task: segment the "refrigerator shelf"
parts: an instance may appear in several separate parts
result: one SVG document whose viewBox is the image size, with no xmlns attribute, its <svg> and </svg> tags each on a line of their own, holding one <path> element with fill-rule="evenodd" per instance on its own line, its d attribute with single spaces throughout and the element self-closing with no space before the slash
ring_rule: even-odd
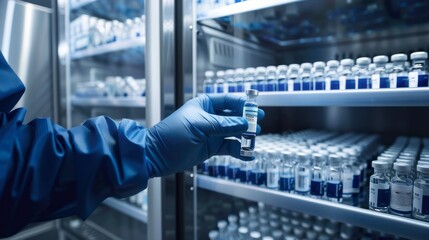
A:
<svg viewBox="0 0 429 240">
<path fill-rule="evenodd" d="M 146 98 L 144 97 L 91 97 L 85 98 L 87 97 L 82 97 L 72 96 L 71 101 L 72 105 L 76 106 L 87 107 L 133 107 L 144 108 L 146 105 Z"/>
<path fill-rule="evenodd" d="M 212 19 L 223 17 L 249 12 L 277 6 L 288 4 L 290 3 L 302 1 L 303 0 L 279 0 L 263 1 L 250 0 L 241 2 L 221 7 L 211 10 L 197 14 L 197 21 Z"/>
<path fill-rule="evenodd" d="M 331 219 L 352 224 L 358 226 L 401 236 L 406 238 L 415 239 L 422 239 L 426 238 L 429 231 L 429 223 L 408 218 L 395 216 L 385 213 L 381 213 L 361 208 L 331 202 L 287 193 L 250 185 L 248 185 L 202 175 L 197 175 L 197 186 L 204 189 L 248 200 L 261 202 L 278 207 Z"/>
<path fill-rule="evenodd" d="M 72 10 L 76 10 L 92 3 L 96 2 L 98 0 L 82 0 L 76 3 L 72 4 L 71 3 L 70 9 Z"/>
<path fill-rule="evenodd" d="M 136 207 L 123 201 L 119 200 L 115 198 L 107 198 L 103 203 L 108 206 L 116 210 L 133 218 L 144 223 L 147 223 L 147 212 L 143 211 L 143 210 Z"/>
<path fill-rule="evenodd" d="M 129 40 L 120 42 L 116 42 L 104 45 L 94 48 L 76 51 L 71 54 L 71 59 L 74 60 L 80 59 L 88 57 L 91 57 L 99 55 L 104 54 L 126 50 L 138 47 L 144 47 L 145 45 L 145 40 L 143 39 L 131 39 L 133 40 Z"/>
<path fill-rule="evenodd" d="M 371 107 L 394 106 L 429 106 L 429 88 L 423 88 L 393 89 L 375 90 L 371 89 L 367 90 L 355 90 L 333 91 L 311 91 L 307 92 L 303 91 L 297 92 L 260 92 L 260 93 L 257 99 L 259 106 L 272 107 L 284 107 L 288 106 L 299 107 L 337 106 L 350 107 Z M 237 95 L 244 96 L 244 93 L 231 93 Z"/>
</svg>

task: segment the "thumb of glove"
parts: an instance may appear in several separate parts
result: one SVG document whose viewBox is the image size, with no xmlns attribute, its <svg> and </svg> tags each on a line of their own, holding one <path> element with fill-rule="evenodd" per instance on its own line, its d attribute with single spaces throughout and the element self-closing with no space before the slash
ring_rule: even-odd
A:
<svg viewBox="0 0 429 240">
<path fill-rule="evenodd" d="M 228 137 L 237 135 L 242 133 L 246 131 L 248 127 L 248 123 L 246 119 L 242 117 L 234 117 L 230 116 L 228 117 L 217 115 L 212 114 L 208 114 L 207 119 L 211 126 L 204 129 L 205 134 L 209 136 L 215 136 Z"/>
</svg>

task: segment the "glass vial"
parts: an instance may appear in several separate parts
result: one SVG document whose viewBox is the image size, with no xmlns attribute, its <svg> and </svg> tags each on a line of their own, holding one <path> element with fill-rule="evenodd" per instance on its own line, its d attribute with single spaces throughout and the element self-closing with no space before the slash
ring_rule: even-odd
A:
<svg viewBox="0 0 429 240">
<path fill-rule="evenodd" d="M 280 173 L 279 188 L 280 191 L 290 192 L 294 190 L 295 184 L 295 168 L 294 159 L 293 161 L 294 156 L 292 152 L 288 151 L 286 151 L 282 153 L 282 161 L 280 169 Z"/>
<path fill-rule="evenodd" d="M 310 63 L 302 63 L 301 66 L 302 72 L 300 76 L 301 80 L 302 87 L 302 91 L 310 91 L 314 89 L 312 74 L 311 75 L 312 64 Z"/>
<path fill-rule="evenodd" d="M 371 80 L 368 68 L 370 63 L 371 63 L 371 59 L 367 57 L 360 57 L 362 58 L 358 58 L 356 61 L 358 68 L 356 76 L 357 76 L 357 89 L 370 89 L 371 87 Z"/>
<path fill-rule="evenodd" d="M 331 154 L 330 156 L 329 154 L 329 160 L 327 172 L 327 184 L 326 195 L 328 200 L 334 202 L 342 202 L 343 188 L 342 169 L 341 164 L 341 160 L 340 156 Z"/>
<path fill-rule="evenodd" d="M 242 68 L 237 68 L 234 72 L 234 79 L 236 87 L 236 92 L 244 92 L 244 69 Z"/>
<path fill-rule="evenodd" d="M 223 71 L 217 71 L 216 74 L 217 77 L 215 85 L 215 93 L 223 93 L 224 91 L 224 85 L 225 81 L 224 78 L 225 72 Z"/>
<path fill-rule="evenodd" d="M 373 62 L 375 63 L 376 67 L 371 77 L 372 83 L 372 89 L 381 89 L 390 88 L 390 83 L 388 73 L 387 73 L 385 68 L 386 64 L 388 61 L 388 57 L 383 55 L 381 55 L 373 58 Z"/>
<path fill-rule="evenodd" d="M 257 90 L 260 91 L 265 91 L 266 81 L 265 74 L 266 76 L 266 68 L 264 67 L 257 67 L 256 70 L 255 80 L 253 81 L 251 85 L 251 89 Z"/>
<path fill-rule="evenodd" d="M 395 54 L 391 56 L 391 62 L 393 63 L 393 67 L 392 71 L 389 76 L 390 84 L 390 88 L 406 88 L 409 86 L 408 73 L 405 68 L 405 63 L 408 59 L 407 55 L 403 54 Z"/>
<path fill-rule="evenodd" d="M 269 92 L 276 91 L 277 91 L 278 87 L 278 82 L 276 74 L 277 68 L 274 66 L 268 66 L 266 69 L 266 73 L 267 73 L 265 89 L 264 90 Z"/>
<path fill-rule="evenodd" d="M 301 82 L 299 78 L 299 65 L 297 64 L 292 64 L 289 66 L 288 81 L 288 91 L 301 91 Z"/>
<path fill-rule="evenodd" d="M 244 91 L 252 89 L 251 88 L 251 86 L 254 81 L 255 76 L 255 68 L 249 67 L 251 68 L 246 68 L 245 72 L 244 85 Z"/>
<path fill-rule="evenodd" d="M 278 189 L 279 185 L 279 172 L 280 164 L 279 153 L 275 152 L 269 152 L 269 153 L 266 166 L 267 178 L 267 182 L 266 184 L 267 188 L 272 189 Z"/>
<path fill-rule="evenodd" d="M 409 87 L 428 87 L 429 85 L 427 66 L 427 60 L 428 56 L 427 52 L 415 52 L 410 55 L 410 57 L 412 61 L 412 67 L 410 72 L 409 73 Z"/>
<path fill-rule="evenodd" d="M 236 85 L 234 77 L 234 71 L 233 69 L 229 69 L 225 71 L 225 76 L 224 93 L 231 93 L 236 92 Z"/>
<path fill-rule="evenodd" d="M 339 90 L 340 88 L 338 72 L 339 62 L 336 60 L 331 60 L 327 62 L 327 71 L 325 77 L 325 86 L 326 90 Z"/>
<path fill-rule="evenodd" d="M 315 62 L 314 65 L 315 71 L 313 75 L 314 87 L 315 90 L 324 90 L 326 89 L 325 76 L 324 71 L 325 67 L 325 63 L 320 61 L 319 62 Z"/>
<path fill-rule="evenodd" d="M 251 90 L 246 90 L 247 100 L 244 105 L 243 112 L 243 117 L 245 117 L 248 122 L 248 128 L 246 132 L 242 134 L 241 141 L 241 148 L 240 155 L 248 157 L 255 157 L 254 147 L 255 149 L 255 140 L 256 136 L 257 124 L 258 106 L 256 102 L 256 99 L 259 93 L 257 90 L 249 89 Z"/>
<path fill-rule="evenodd" d="M 395 175 L 391 180 L 391 195 L 389 212 L 396 215 L 403 216 L 410 216 L 412 211 L 412 201 L 413 181 L 411 177 L 411 165 L 406 163 L 398 162 L 394 162 L 394 170 L 396 171 Z"/>
<path fill-rule="evenodd" d="M 297 154 L 298 164 L 295 170 L 295 191 L 297 194 L 304 195 L 308 195 L 310 191 L 311 166 L 310 165 L 310 157 L 309 153 L 305 152 L 300 152 Z"/>
<path fill-rule="evenodd" d="M 310 194 L 313 197 L 318 198 L 320 199 L 324 197 L 325 187 L 325 165 L 326 165 L 324 156 L 322 154 L 316 153 L 314 154 L 313 155 L 313 164 L 311 173 Z"/>
<path fill-rule="evenodd" d="M 418 164 L 417 167 L 417 178 L 414 183 L 413 196 L 413 216 L 418 219 L 426 221 L 429 221 L 429 164 Z"/>
<path fill-rule="evenodd" d="M 204 93 L 214 93 L 214 83 L 213 79 L 214 75 L 213 71 L 206 71 L 205 74 L 205 79 L 203 85 L 204 85 L 203 88 Z"/>
<path fill-rule="evenodd" d="M 354 60 L 350 59 L 342 59 L 341 62 L 342 69 L 340 73 L 339 80 L 339 90 L 343 90 L 348 89 L 346 90 L 356 89 L 356 80 L 354 76 L 353 75 L 352 68 L 354 64 Z M 331 84 L 331 90 L 332 88 L 332 82 Z"/>
<path fill-rule="evenodd" d="M 278 91 L 288 91 L 287 74 L 288 67 L 285 65 L 280 65 L 278 66 L 277 67 L 277 75 L 278 87 Z"/>
<path fill-rule="evenodd" d="M 372 166 L 374 169 L 374 174 L 370 177 L 369 194 L 369 209 L 381 212 L 387 212 L 390 202 L 390 180 L 387 174 L 389 170 L 389 163 L 382 161 L 373 161 Z"/>
</svg>

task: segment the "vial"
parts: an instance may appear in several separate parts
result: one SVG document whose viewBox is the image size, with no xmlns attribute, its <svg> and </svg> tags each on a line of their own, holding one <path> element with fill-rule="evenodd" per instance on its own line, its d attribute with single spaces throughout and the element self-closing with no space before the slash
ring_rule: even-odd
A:
<svg viewBox="0 0 429 240">
<path fill-rule="evenodd" d="M 338 153 L 338 154 L 342 159 L 342 167 L 343 173 L 342 171 L 343 187 L 343 197 L 346 198 L 350 198 L 352 197 L 353 185 L 353 168 L 348 154 L 343 152 Z"/>
<path fill-rule="evenodd" d="M 240 239 L 249 239 L 250 235 L 249 237 L 249 231 L 247 227 L 242 226 L 238 228 L 239 238 Z"/>
<path fill-rule="evenodd" d="M 315 153 L 312 157 L 313 157 L 313 164 L 311 174 L 310 195 L 313 197 L 318 198 L 320 199 L 324 197 L 325 187 L 325 165 L 326 165 L 324 156 L 323 155 L 319 153 Z"/>
<path fill-rule="evenodd" d="M 249 90 L 250 90 L 253 82 L 254 82 L 255 74 L 255 68 L 250 67 L 245 69 L 244 87 L 244 91 Z"/>
<path fill-rule="evenodd" d="M 226 84 L 224 84 L 224 93 L 232 93 L 236 92 L 236 83 L 234 77 L 234 71 L 233 69 L 229 69 L 225 71 L 225 80 Z"/>
<path fill-rule="evenodd" d="M 405 63 L 408 59 L 407 55 L 403 54 L 395 54 L 391 56 L 391 62 L 393 63 L 393 67 L 392 71 L 389 76 L 390 84 L 390 88 L 406 88 L 409 86 L 408 73 L 405 68 Z"/>
<path fill-rule="evenodd" d="M 338 72 L 339 62 L 335 60 L 331 60 L 327 62 L 327 71 L 325 75 L 325 86 L 326 90 L 339 90 L 340 88 Z"/>
<path fill-rule="evenodd" d="M 227 176 L 229 180 L 236 181 L 238 178 L 239 180 L 239 175 L 240 165 L 239 160 L 234 158 L 230 157 L 230 163 L 227 167 Z"/>
<path fill-rule="evenodd" d="M 298 164 L 295 170 L 295 191 L 297 194 L 304 195 L 308 195 L 310 191 L 310 183 L 311 173 L 310 158 L 309 154 L 306 152 L 300 152 L 297 154 Z"/>
<path fill-rule="evenodd" d="M 226 235 L 224 239 L 238 239 L 238 227 L 235 223 L 235 225 L 229 225 L 228 224 L 227 231 Z"/>
<path fill-rule="evenodd" d="M 229 164 L 229 158 L 228 160 L 227 156 L 217 156 L 217 160 L 216 164 L 217 168 L 218 177 L 223 178 L 227 178 L 227 168 Z"/>
<path fill-rule="evenodd" d="M 237 68 L 234 73 L 234 79 L 236 87 L 236 92 L 244 92 L 244 69 L 242 68 Z"/>
<path fill-rule="evenodd" d="M 219 240 L 219 232 L 215 230 L 213 230 L 209 232 L 209 236 L 208 234 L 210 240 Z"/>
<path fill-rule="evenodd" d="M 248 157 L 255 157 L 254 147 L 255 149 L 255 143 L 257 124 L 258 106 L 256 102 L 256 98 L 259 93 L 257 90 L 249 89 L 251 90 L 246 90 L 247 100 L 244 105 L 243 112 L 243 117 L 245 117 L 248 123 L 248 128 L 246 132 L 242 134 L 241 141 L 241 148 L 240 155 Z"/>
<path fill-rule="evenodd" d="M 265 88 L 264 90 L 269 92 L 276 91 L 277 91 L 278 86 L 278 82 L 276 74 L 277 68 L 274 66 L 269 66 L 266 68 L 267 78 Z"/>
<path fill-rule="evenodd" d="M 250 239 L 253 240 L 260 240 L 261 238 L 261 233 L 258 231 L 254 231 L 250 232 Z"/>
<path fill-rule="evenodd" d="M 373 58 L 373 62 L 375 63 L 376 67 L 371 77 L 372 83 L 372 89 L 381 89 L 390 88 L 390 85 L 389 76 L 387 72 L 385 67 L 388 61 L 388 57 L 383 55 L 381 55 Z"/>
<path fill-rule="evenodd" d="M 226 221 L 222 220 L 217 223 L 217 224 L 219 236 L 219 239 L 225 239 L 227 236 L 227 225 L 228 225 Z"/>
<path fill-rule="evenodd" d="M 313 76 L 314 86 L 315 86 L 314 89 L 317 90 L 325 90 L 326 88 L 324 69 L 325 69 L 325 63 L 320 61 L 316 62 L 313 65 L 315 69 Z"/>
<path fill-rule="evenodd" d="M 386 173 L 389 169 L 389 163 L 381 161 L 373 161 L 372 166 L 374 169 L 374 174 L 370 177 L 369 196 L 369 209 L 381 212 L 387 212 L 390 202 L 390 180 Z"/>
<path fill-rule="evenodd" d="M 332 154 L 330 155 L 329 156 L 329 162 L 327 170 L 327 180 L 326 195 L 328 200 L 334 202 L 342 202 L 343 189 L 342 170 L 341 164 L 341 160 L 340 156 Z"/>
<path fill-rule="evenodd" d="M 404 216 L 410 216 L 412 211 L 412 201 L 413 181 L 411 177 L 411 165 L 406 163 L 396 162 L 394 164 L 394 170 L 396 171 L 395 175 L 391 180 L 391 194 L 389 212 L 395 215 Z"/>
<path fill-rule="evenodd" d="M 277 75 L 278 87 L 278 91 L 288 91 L 287 74 L 288 67 L 285 65 L 280 65 L 278 66 L 277 67 Z"/>
<path fill-rule="evenodd" d="M 421 164 L 417 165 L 417 178 L 414 182 L 413 197 L 413 216 L 417 219 L 423 220 L 425 221 L 429 221 L 429 164 Z"/>
<path fill-rule="evenodd" d="M 288 151 L 284 151 L 282 154 L 282 161 L 280 169 L 280 173 L 279 188 L 280 191 L 290 192 L 294 191 L 295 183 L 295 170 L 294 166 L 295 166 L 293 158 L 294 158 L 294 156 L 292 152 Z"/>
<path fill-rule="evenodd" d="M 211 94 L 209 93 L 214 93 L 214 83 L 213 79 L 214 75 L 213 71 L 206 71 L 205 74 L 205 79 L 203 85 L 203 92 L 206 93 Z"/>
<path fill-rule="evenodd" d="M 289 66 L 288 81 L 288 91 L 301 91 L 301 82 L 299 78 L 299 65 L 297 64 L 292 64 Z"/>
<path fill-rule="evenodd" d="M 265 91 L 266 81 L 265 74 L 266 76 L 266 68 L 264 67 L 257 67 L 256 69 L 256 73 L 255 78 L 251 85 L 251 89 L 257 90 L 261 92 L 261 91 Z"/>
<path fill-rule="evenodd" d="M 428 87 L 429 85 L 427 66 L 427 60 L 428 56 L 427 52 L 415 52 L 410 55 L 410 57 L 412 61 L 412 67 L 410 72 L 409 73 L 409 87 Z"/>
<path fill-rule="evenodd" d="M 348 89 L 348 90 L 352 89 L 356 89 L 356 80 L 354 76 L 353 75 L 352 68 L 354 64 L 354 60 L 350 59 L 344 59 L 340 61 L 342 69 L 339 78 L 339 90 L 343 90 Z M 331 83 L 331 90 L 332 88 L 332 81 Z"/>
<path fill-rule="evenodd" d="M 279 183 L 279 175 L 280 161 L 279 156 L 277 152 L 269 152 L 269 157 L 267 160 L 266 173 L 267 171 L 267 185 L 266 183 L 267 188 L 272 189 L 278 189 Z"/>
<path fill-rule="evenodd" d="M 216 163 L 217 165 L 217 156 L 214 156 L 208 160 L 207 167 L 208 175 L 214 177 L 218 177 L 217 167 Z"/>
<path fill-rule="evenodd" d="M 238 171 L 239 182 L 244 183 L 249 183 L 250 181 L 250 175 L 252 168 L 251 162 L 241 161 L 240 166 L 239 173 Z"/>
<path fill-rule="evenodd" d="M 371 59 L 367 57 L 361 57 L 360 59 L 359 57 L 356 61 L 358 68 L 356 75 L 357 77 L 357 89 L 370 89 L 371 87 L 371 76 L 370 76 L 368 68 L 370 63 L 371 63 Z"/>
<path fill-rule="evenodd" d="M 256 157 L 257 158 L 249 163 L 253 165 L 249 178 L 250 176 L 250 182 L 252 185 L 261 186 L 265 185 L 266 181 L 266 175 L 264 163 L 265 158 L 262 157 L 262 154 L 258 153 L 256 156 Z"/>
<path fill-rule="evenodd" d="M 311 73 L 312 65 L 311 63 L 302 63 L 301 66 L 302 72 L 300 76 L 302 86 L 302 90 L 305 91 L 313 90 L 314 89 L 313 80 Z"/>
<path fill-rule="evenodd" d="M 217 71 L 216 74 L 217 77 L 215 85 L 215 93 L 223 93 L 224 91 L 224 85 L 225 83 L 224 78 L 225 72 L 223 71 Z"/>
</svg>

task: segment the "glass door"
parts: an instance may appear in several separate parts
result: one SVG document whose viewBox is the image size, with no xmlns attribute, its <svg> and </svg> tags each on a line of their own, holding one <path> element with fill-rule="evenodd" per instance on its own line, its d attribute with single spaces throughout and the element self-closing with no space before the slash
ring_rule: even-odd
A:
<svg viewBox="0 0 429 240">
<path fill-rule="evenodd" d="M 262 132 L 256 139 L 256 159 L 247 163 L 227 156 L 214 156 L 195 169 L 194 239 L 260 239 L 266 235 L 270 239 L 368 239 L 422 238 L 429 229 L 420 211 L 422 206 L 411 190 L 416 184 L 416 172 L 422 171 L 428 148 L 428 132 L 424 122 L 429 118 L 425 113 L 429 107 L 427 61 L 429 19 L 424 13 L 429 7 L 425 1 L 309 1 L 276 0 L 268 1 L 196 1 L 194 64 L 194 83 L 196 94 L 230 94 L 245 97 L 248 89 L 258 90 L 257 104 L 266 111 L 266 118 L 261 122 Z M 381 169 L 386 166 L 382 181 L 370 180 L 370 176 Z M 399 183 L 397 178 L 406 179 Z"/>
</svg>

